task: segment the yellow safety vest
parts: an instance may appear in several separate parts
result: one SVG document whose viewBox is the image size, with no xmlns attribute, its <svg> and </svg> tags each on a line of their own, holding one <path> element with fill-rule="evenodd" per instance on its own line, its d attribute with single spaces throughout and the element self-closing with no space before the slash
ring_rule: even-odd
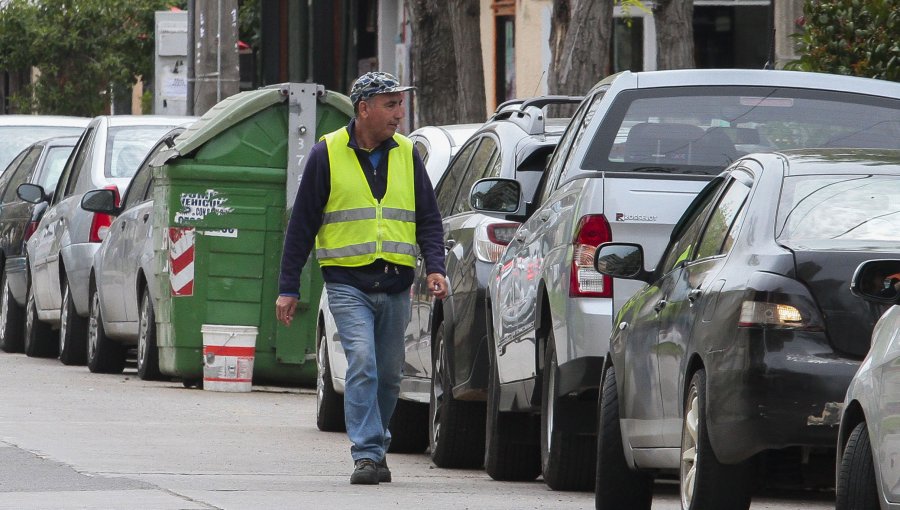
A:
<svg viewBox="0 0 900 510">
<path fill-rule="evenodd" d="M 399 265 L 415 267 L 416 255 L 415 194 L 412 141 L 397 133 L 392 137 L 399 146 L 388 151 L 388 172 L 386 193 L 380 202 L 374 198 L 355 151 L 348 146 L 349 134 L 345 127 L 321 137 L 326 143 L 330 167 L 330 194 L 324 210 L 323 222 L 316 238 L 316 256 L 321 266 L 358 267 L 368 265 L 379 259 Z"/>
</svg>

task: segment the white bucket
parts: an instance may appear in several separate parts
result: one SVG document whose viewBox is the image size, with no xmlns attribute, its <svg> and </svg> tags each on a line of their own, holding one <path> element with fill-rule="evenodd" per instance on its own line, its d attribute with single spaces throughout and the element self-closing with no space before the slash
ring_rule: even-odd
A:
<svg viewBox="0 0 900 510">
<path fill-rule="evenodd" d="M 252 378 L 256 339 L 258 332 L 257 327 L 249 326 L 223 325 L 203 324 L 200 329 L 203 336 L 203 388 L 206 390 L 228 392 L 251 392 Z"/>
</svg>

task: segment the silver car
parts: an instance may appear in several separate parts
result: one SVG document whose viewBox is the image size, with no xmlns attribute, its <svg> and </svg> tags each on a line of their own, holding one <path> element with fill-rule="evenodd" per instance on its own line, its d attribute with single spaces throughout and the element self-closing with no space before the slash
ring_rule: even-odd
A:
<svg viewBox="0 0 900 510">
<path fill-rule="evenodd" d="M 174 145 L 174 139 L 185 129 L 175 128 L 165 135 L 150 152 L 138 169 L 122 199 L 121 205 L 116 205 L 116 192 L 106 189 L 91 190 L 83 195 L 81 206 L 84 210 L 95 213 L 108 214 L 116 217 L 94 257 L 89 279 L 90 307 L 87 335 L 87 363 L 90 371 L 100 373 L 120 373 L 124 368 L 128 347 L 137 346 L 137 375 L 144 380 L 160 379 L 156 340 L 155 305 L 159 295 L 153 263 L 153 175 L 151 163 L 159 153 Z"/>
<path fill-rule="evenodd" d="M 50 355 L 57 353 L 64 364 L 84 364 L 86 359 L 86 335 L 89 310 L 89 276 L 94 254 L 108 231 L 113 217 L 106 214 L 85 212 L 80 206 L 82 196 L 87 190 L 105 188 L 121 193 L 126 188 L 141 162 L 156 142 L 172 128 L 191 124 L 196 119 L 191 117 L 133 116 L 98 116 L 90 122 L 64 169 L 55 193 L 51 198 L 38 186 L 24 185 L 19 188 L 22 198 L 33 202 L 50 201 L 50 206 L 27 245 L 28 273 L 28 290 L 26 302 L 25 347 L 27 353 Z M 59 328 L 58 351 L 53 347 L 54 339 L 52 330 Z"/>
<path fill-rule="evenodd" d="M 869 302 L 874 314 L 886 309 L 873 330 L 870 350 L 853 378 L 847 391 L 841 418 L 837 447 L 836 491 L 836 510 L 863 508 L 900 509 L 900 305 L 900 259 L 866 261 L 856 271 L 850 291 Z"/>
<path fill-rule="evenodd" d="M 79 136 L 91 120 L 86 117 L 39 115 L 0 115 L 0 173 L 7 167 L 17 154 L 32 143 L 48 138 L 62 136 Z"/>
</svg>

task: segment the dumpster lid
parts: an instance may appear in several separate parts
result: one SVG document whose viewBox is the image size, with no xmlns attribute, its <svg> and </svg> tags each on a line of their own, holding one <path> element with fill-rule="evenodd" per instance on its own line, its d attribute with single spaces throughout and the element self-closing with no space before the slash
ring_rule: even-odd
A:
<svg viewBox="0 0 900 510">
<path fill-rule="evenodd" d="M 174 151 L 165 151 L 160 155 L 168 155 L 165 159 L 158 162 L 161 164 L 175 156 L 188 154 L 216 136 L 237 123 L 270 106 L 288 100 L 288 89 L 284 87 L 274 87 L 242 92 L 224 99 L 215 105 L 198 120 L 185 130 L 175 141 Z"/>
</svg>

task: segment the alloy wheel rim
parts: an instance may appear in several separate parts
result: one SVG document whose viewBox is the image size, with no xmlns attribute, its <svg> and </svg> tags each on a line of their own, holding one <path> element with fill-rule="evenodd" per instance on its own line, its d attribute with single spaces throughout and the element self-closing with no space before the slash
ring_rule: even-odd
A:
<svg viewBox="0 0 900 510">
<path fill-rule="evenodd" d="M 99 297 L 96 291 L 92 294 L 89 323 L 88 328 L 88 356 L 89 360 L 93 360 L 95 356 L 97 346 L 98 336 Z"/>
<path fill-rule="evenodd" d="M 67 333 L 68 305 L 68 302 L 70 298 L 68 284 L 64 290 L 60 321 L 61 321 L 60 325 L 59 344 L 60 355 L 65 352 L 65 348 Z"/>
<path fill-rule="evenodd" d="M 2 289 L 0 289 L 1 294 L 0 297 L 0 337 L 5 337 L 9 310 L 9 298 L 8 281 L 5 276 L 2 278 L 3 284 Z"/>
<path fill-rule="evenodd" d="M 690 508 L 694 493 L 697 471 L 697 450 L 699 419 L 699 398 L 696 389 L 692 388 L 688 401 L 688 405 L 685 411 L 684 428 L 682 435 L 680 481 L 680 489 L 683 508 Z"/>
<path fill-rule="evenodd" d="M 320 337 L 319 344 L 317 351 L 317 389 L 316 393 L 317 399 L 317 411 L 321 409 L 324 400 L 325 378 L 325 364 L 327 361 L 327 353 L 325 352 L 326 346 L 322 336 Z"/>
<path fill-rule="evenodd" d="M 137 359 L 138 367 L 142 367 L 146 363 L 146 359 L 148 347 L 148 338 L 149 322 L 147 318 L 149 301 L 146 295 L 142 298 L 139 322 L 139 330 Z"/>
<path fill-rule="evenodd" d="M 443 329 L 440 327 L 436 335 L 437 347 L 437 358 L 432 376 L 432 394 L 434 402 L 433 411 L 433 415 L 431 419 L 433 444 L 439 443 L 441 425 L 440 420 L 444 405 L 445 380 L 444 361 L 445 356 L 444 351 L 444 340 Z"/>
<path fill-rule="evenodd" d="M 554 423 L 555 413 L 556 375 L 556 364 L 554 358 L 548 361 L 550 365 L 547 400 L 546 421 L 547 437 L 545 454 L 547 459 L 549 459 L 552 446 Z"/>
<path fill-rule="evenodd" d="M 26 306 L 27 308 L 25 324 L 25 341 L 30 343 L 29 339 L 31 338 L 35 319 L 34 314 L 36 313 L 33 292 L 29 286 L 27 297 L 27 302 Z"/>
</svg>

